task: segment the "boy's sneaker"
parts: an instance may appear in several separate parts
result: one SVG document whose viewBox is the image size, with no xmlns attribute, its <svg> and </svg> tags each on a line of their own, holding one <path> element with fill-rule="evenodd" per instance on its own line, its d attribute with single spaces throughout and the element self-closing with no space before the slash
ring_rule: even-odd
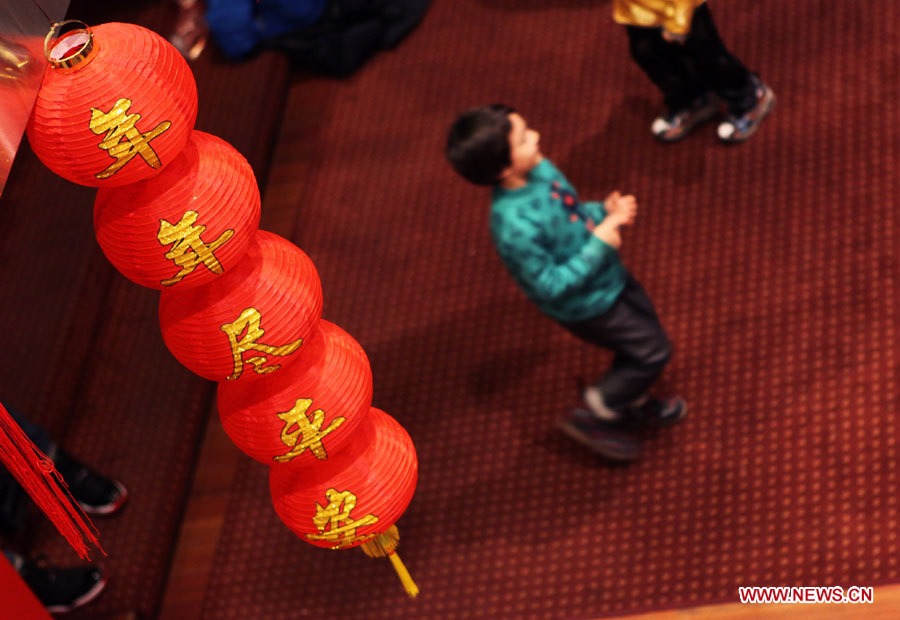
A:
<svg viewBox="0 0 900 620">
<path fill-rule="evenodd" d="M 664 401 L 652 398 L 635 410 L 636 414 L 633 419 L 637 420 L 642 425 L 646 427 L 657 428 L 663 428 L 675 425 L 686 417 L 688 412 L 688 408 L 686 403 L 681 397 L 674 397 Z"/>
<path fill-rule="evenodd" d="M 94 567 L 61 568 L 50 566 L 39 560 L 35 562 L 26 561 L 20 571 L 20 575 L 49 613 L 64 613 L 85 605 L 95 599 L 105 587 L 106 583 L 100 570 Z"/>
<path fill-rule="evenodd" d="M 66 483 L 72 495 L 87 514 L 100 515 L 111 515 L 120 509 L 128 497 L 127 491 L 121 483 L 101 476 L 60 449 L 54 459 L 55 466 Z"/>
<path fill-rule="evenodd" d="M 621 424 L 598 419 L 590 410 L 582 408 L 574 408 L 569 415 L 559 420 L 558 426 L 566 435 L 590 449 L 597 454 L 611 460 L 618 461 L 631 461 L 637 459 L 640 455 L 640 443 L 622 431 Z"/>
<path fill-rule="evenodd" d="M 671 111 L 667 114 L 656 118 L 651 125 L 651 133 L 658 139 L 665 142 L 674 142 L 683 138 L 696 126 L 710 120 L 719 113 L 719 105 L 715 97 L 709 93 L 698 98 L 689 107 L 675 111 Z"/>
<path fill-rule="evenodd" d="M 771 111 L 775 102 L 775 96 L 771 88 L 755 78 L 758 83 L 756 91 L 757 101 L 752 109 L 740 116 L 729 115 L 718 127 L 718 136 L 724 143 L 737 143 L 745 141 L 755 133 L 762 121 Z"/>
</svg>

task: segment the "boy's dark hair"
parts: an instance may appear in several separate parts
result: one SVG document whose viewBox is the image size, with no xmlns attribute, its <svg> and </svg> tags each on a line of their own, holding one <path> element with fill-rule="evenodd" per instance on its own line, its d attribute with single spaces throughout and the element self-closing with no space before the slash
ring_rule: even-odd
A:
<svg viewBox="0 0 900 620">
<path fill-rule="evenodd" d="M 503 104 L 494 104 L 470 109 L 460 115 L 450 128 L 445 151 L 446 156 L 455 170 L 468 181 L 478 185 L 494 185 L 498 183 L 501 172 L 512 164 L 510 150 L 509 137 L 512 127 L 508 116 L 516 110 Z"/>
</svg>

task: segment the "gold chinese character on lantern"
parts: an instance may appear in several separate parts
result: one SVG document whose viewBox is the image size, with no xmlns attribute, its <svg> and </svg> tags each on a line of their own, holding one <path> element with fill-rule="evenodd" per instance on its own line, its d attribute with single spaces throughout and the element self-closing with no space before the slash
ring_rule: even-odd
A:
<svg viewBox="0 0 900 620">
<path fill-rule="evenodd" d="M 268 345 L 257 342 L 266 332 L 261 328 L 261 313 L 256 308 L 248 307 L 241 314 L 235 322 L 223 324 L 220 328 L 228 337 L 233 355 L 234 363 L 234 372 L 227 380 L 236 380 L 242 375 L 244 364 L 243 353 L 253 350 L 273 356 L 286 356 L 297 350 L 303 342 L 302 338 L 285 345 L 277 346 Z M 269 360 L 264 356 L 254 356 L 245 361 L 254 366 L 254 371 L 258 374 L 265 374 L 273 372 L 280 368 L 278 364 L 262 367 Z M 244 336 L 239 338 L 243 332 Z"/>
<path fill-rule="evenodd" d="M 357 536 L 356 532 L 358 528 L 378 523 L 378 517 L 370 514 L 358 519 L 351 518 L 351 513 L 355 508 L 357 501 L 356 496 L 348 491 L 338 492 L 335 488 L 330 488 L 326 492 L 327 503 L 326 507 L 316 503 L 316 514 L 313 518 L 313 522 L 320 534 L 303 534 L 309 540 L 323 540 L 337 543 L 330 548 L 335 549 L 350 546 L 354 543 L 371 539 L 375 534 Z"/>
<path fill-rule="evenodd" d="M 337 428 L 345 421 L 345 417 L 337 417 L 322 431 L 322 426 L 324 422 L 324 411 L 318 408 L 313 412 L 311 421 L 306 415 L 312 403 L 312 399 L 296 399 L 295 406 L 288 411 L 276 415 L 285 423 L 281 433 L 281 439 L 285 446 L 292 448 L 288 453 L 273 458 L 278 462 L 286 462 L 301 454 L 308 448 L 319 460 L 325 460 L 328 456 L 321 440 Z M 293 426 L 297 430 L 291 430 Z"/>
<path fill-rule="evenodd" d="M 174 262 L 176 266 L 180 267 L 180 271 L 171 278 L 161 280 L 161 285 L 170 286 L 180 281 L 200 264 L 204 264 L 209 270 L 218 275 L 224 274 L 224 269 L 216 257 L 214 252 L 232 238 L 235 230 L 231 229 L 226 230 L 214 241 L 208 244 L 202 241 L 201 236 L 206 229 L 206 225 L 194 226 L 200 214 L 194 211 L 187 211 L 178 223 L 173 224 L 163 219 L 159 219 L 160 225 L 157 237 L 160 244 L 164 246 L 172 244 L 172 248 L 164 255 L 166 259 Z"/>
<path fill-rule="evenodd" d="M 107 133 L 98 146 L 117 161 L 95 176 L 100 180 L 110 177 L 123 167 L 136 155 L 140 155 L 147 164 L 153 168 L 161 168 L 161 162 L 149 142 L 171 127 L 171 121 L 162 121 L 151 131 L 142 134 L 136 127 L 136 123 L 142 118 L 140 113 L 126 114 L 132 104 L 131 100 L 123 98 L 118 100 L 108 113 L 96 108 L 91 108 L 90 130 L 97 135 Z"/>
</svg>

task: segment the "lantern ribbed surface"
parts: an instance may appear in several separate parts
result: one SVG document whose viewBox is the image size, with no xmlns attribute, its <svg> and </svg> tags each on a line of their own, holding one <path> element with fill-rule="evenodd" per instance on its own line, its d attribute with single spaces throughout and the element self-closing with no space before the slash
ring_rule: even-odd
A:
<svg viewBox="0 0 900 620">
<path fill-rule="evenodd" d="M 193 131 L 183 150 L 163 172 L 153 178 L 124 186 L 99 189 L 94 205 L 94 226 L 97 240 L 107 258 L 124 275 L 137 284 L 151 288 L 189 288 L 209 282 L 230 271 L 241 260 L 258 228 L 260 215 L 260 195 L 252 169 L 242 155 L 224 140 L 201 131 Z"/>
<path fill-rule="evenodd" d="M 310 258 L 295 245 L 275 234 L 258 230 L 243 259 L 232 271 L 206 285 L 189 289 L 165 288 L 161 293 L 159 317 L 163 338 L 170 352 L 191 371 L 213 381 L 248 381 L 277 372 L 298 359 L 302 346 L 298 341 L 311 336 L 321 315 L 323 299 L 318 273 Z M 260 362 L 258 369 L 253 362 L 254 358 Z M 235 362 L 235 350 L 240 354 Z"/>
<path fill-rule="evenodd" d="M 418 462 L 412 440 L 402 426 L 386 413 L 373 407 L 357 428 L 349 445 L 338 455 L 316 468 L 304 467 L 290 463 L 271 467 L 269 474 L 270 491 L 276 512 L 281 520 L 303 540 L 313 545 L 328 548 L 357 546 L 373 535 L 384 532 L 400 517 L 411 500 L 416 487 Z"/>
<path fill-rule="evenodd" d="M 92 28 L 94 39 L 94 55 L 69 73 L 51 67 L 46 70 L 27 129 L 27 134 L 33 150 L 45 165 L 59 175 L 75 183 L 94 187 L 124 185 L 155 176 L 180 153 L 193 129 L 197 113 L 198 99 L 194 78 L 184 58 L 162 36 L 135 24 L 107 23 Z"/>
<path fill-rule="evenodd" d="M 219 414 L 225 431 L 238 448 L 251 457 L 269 466 L 287 462 L 317 467 L 335 456 L 352 441 L 352 435 L 370 408 L 373 388 L 371 371 L 368 360 L 361 346 L 340 327 L 323 319 L 313 334 L 308 337 L 298 352 L 298 359 L 282 371 L 253 382 L 225 381 L 219 383 L 217 397 Z"/>
</svg>

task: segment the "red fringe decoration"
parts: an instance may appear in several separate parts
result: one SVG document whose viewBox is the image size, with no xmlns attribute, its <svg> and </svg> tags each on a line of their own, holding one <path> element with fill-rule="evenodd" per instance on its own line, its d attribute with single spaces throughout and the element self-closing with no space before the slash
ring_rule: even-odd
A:
<svg viewBox="0 0 900 620">
<path fill-rule="evenodd" d="M 99 543 L 96 529 L 71 495 L 66 484 L 50 459 L 33 444 L 4 408 L 0 404 L 0 460 L 65 538 L 82 559 L 89 560 L 89 543 L 106 555 Z"/>
</svg>

